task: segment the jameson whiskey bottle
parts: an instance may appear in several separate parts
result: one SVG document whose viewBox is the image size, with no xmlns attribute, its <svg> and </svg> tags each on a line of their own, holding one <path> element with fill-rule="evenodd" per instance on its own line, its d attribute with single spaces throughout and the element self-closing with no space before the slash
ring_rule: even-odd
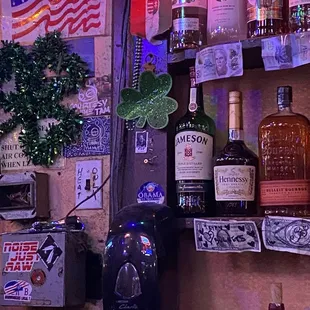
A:
<svg viewBox="0 0 310 310">
<path fill-rule="evenodd" d="M 287 32 L 287 15 L 288 11 L 287 4 L 287 0 L 264 0 L 260 1 L 254 0 L 247 0 L 247 13 L 248 33 L 248 37 L 268 36 L 281 34 Z"/>
<path fill-rule="evenodd" d="M 213 120 L 204 113 L 203 96 L 202 85 L 197 85 L 195 79 L 195 68 L 190 68 L 190 83 L 191 83 L 188 108 L 187 113 L 176 123 L 175 148 L 175 172 L 177 199 L 177 214 L 180 216 L 198 216 L 209 215 L 207 211 L 211 211 L 214 206 L 214 199 L 213 176 L 212 166 L 213 154 L 213 139 L 215 132 L 215 125 Z"/>
<path fill-rule="evenodd" d="M 170 52 L 174 52 L 179 50 L 190 49 L 195 49 L 200 46 L 206 44 L 207 13 L 207 0 L 172 0 L 172 16 L 173 22 L 172 31 L 170 37 Z"/>
<path fill-rule="evenodd" d="M 260 204 L 264 209 L 266 215 L 303 216 L 310 216 L 310 183 L 309 176 L 310 172 L 309 161 L 310 152 L 309 147 L 309 121 L 305 116 L 298 114 L 292 112 L 291 104 L 292 102 L 292 88 L 289 86 L 278 87 L 277 94 L 278 112 L 263 119 L 259 126 L 260 188 Z"/>
<path fill-rule="evenodd" d="M 310 0 L 289 0 L 289 21 L 290 31 L 293 32 L 302 32 L 309 31 L 310 29 Z"/>
<path fill-rule="evenodd" d="M 273 283 L 271 286 L 271 298 L 272 302 L 269 305 L 268 310 L 285 310 L 284 304 L 282 302 L 282 284 L 280 283 Z"/>
<path fill-rule="evenodd" d="M 217 214 L 220 216 L 251 216 L 256 214 L 257 208 L 257 195 L 256 191 L 258 168 L 258 158 L 255 153 L 248 149 L 243 140 L 242 108 L 241 93 L 237 91 L 229 92 L 229 136 L 227 144 L 216 159 L 215 163 L 214 172 L 215 194 Z"/>
</svg>

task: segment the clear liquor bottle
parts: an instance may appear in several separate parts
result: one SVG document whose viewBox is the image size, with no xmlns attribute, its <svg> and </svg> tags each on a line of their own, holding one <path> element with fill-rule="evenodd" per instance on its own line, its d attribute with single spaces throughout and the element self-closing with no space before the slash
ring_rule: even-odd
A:
<svg viewBox="0 0 310 310">
<path fill-rule="evenodd" d="M 251 216 L 257 214 L 257 193 L 256 189 L 257 185 L 258 167 L 258 156 L 248 148 L 244 142 L 243 135 L 242 112 L 242 106 L 241 93 L 237 91 L 233 91 L 229 93 L 229 136 L 227 144 L 217 157 L 215 162 L 214 173 L 215 191 L 216 207 L 218 216 Z"/>
<path fill-rule="evenodd" d="M 282 290 L 282 284 L 280 283 L 273 283 L 271 286 L 271 298 L 272 302 L 269 305 L 268 310 L 285 310 L 284 303 L 283 305 Z"/>
<path fill-rule="evenodd" d="M 207 0 L 172 0 L 172 21 L 173 19 L 172 31 L 170 35 L 170 52 L 174 52 L 186 49 L 195 49 L 202 45 L 204 45 L 207 43 L 206 39 L 207 17 Z"/>
<path fill-rule="evenodd" d="M 264 209 L 265 215 L 306 216 L 310 216 L 310 185 L 309 176 L 310 172 L 309 161 L 310 152 L 309 147 L 309 128 L 310 122 L 305 116 L 293 112 L 291 107 L 292 99 L 292 88 L 289 86 L 283 86 L 277 88 L 277 94 L 278 112 L 268 116 L 262 120 L 259 126 L 259 149 L 260 171 L 260 204 Z"/>
<path fill-rule="evenodd" d="M 247 12 L 248 34 L 248 38 L 256 37 L 277 35 L 287 33 L 288 29 L 288 5 L 287 0 L 265 0 L 261 1 L 251 0 L 247 0 Z"/>
<path fill-rule="evenodd" d="M 299 33 L 301 32 L 305 32 L 310 30 L 310 1 L 293 0 L 289 0 L 289 21 L 290 31 L 293 32 Z"/>
<path fill-rule="evenodd" d="M 247 35 L 246 7 L 246 1 L 242 0 L 228 0 L 224 1 L 212 0 L 208 0 L 207 36 L 207 40 L 208 44 L 217 44 L 235 41 L 242 40 L 246 39 Z"/>
<path fill-rule="evenodd" d="M 190 81 L 191 85 L 190 90 L 188 109 L 185 115 L 176 123 L 175 146 L 175 174 L 177 198 L 177 212 L 178 216 L 205 216 L 210 214 L 214 208 L 214 198 L 213 175 L 212 167 L 213 163 L 213 155 L 214 149 L 213 144 L 213 140 L 215 132 L 215 124 L 213 120 L 205 114 L 204 110 L 202 85 L 197 85 L 195 77 L 195 68 L 190 68 Z"/>
</svg>

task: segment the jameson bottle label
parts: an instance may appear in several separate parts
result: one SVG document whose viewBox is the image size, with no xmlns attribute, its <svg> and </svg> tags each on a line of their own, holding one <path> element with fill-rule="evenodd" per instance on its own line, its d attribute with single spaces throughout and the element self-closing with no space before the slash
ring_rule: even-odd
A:
<svg viewBox="0 0 310 310">
<path fill-rule="evenodd" d="M 207 0 L 172 0 L 172 7 L 173 9 L 181 7 L 198 7 L 202 8 L 207 9 Z"/>
<path fill-rule="evenodd" d="M 310 204 L 310 180 L 278 180 L 274 181 L 260 181 L 260 206 L 280 206 L 301 205 L 305 205 Z"/>
<path fill-rule="evenodd" d="M 254 201 L 255 197 L 255 177 L 256 171 L 254 166 L 234 165 L 220 166 L 214 167 L 215 196 L 217 201 Z"/>
<path fill-rule="evenodd" d="M 213 137 L 207 134 L 195 131 L 184 131 L 175 135 L 175 180 L 212 180 L 213 173 L 212 168 L 213 146 Z"/>
<path fill-rule="evenodd" d="M 283 0 L 248 0 L 247 3 L 247 22 L 255 21 L 256 20 L 260 21 L 268 19 L 278 19 L 282 20 L 283 19 L 282 12 L 283 4 Z"/>
</svg>

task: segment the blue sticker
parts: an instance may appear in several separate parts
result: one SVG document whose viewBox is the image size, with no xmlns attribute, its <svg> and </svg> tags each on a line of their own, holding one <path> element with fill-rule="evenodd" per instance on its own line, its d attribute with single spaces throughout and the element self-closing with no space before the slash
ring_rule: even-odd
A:
<svg viewBox="0 0 310 310">
<path fill-rule="evenodd" d="M 72 157 L 95 156 L 102 155 L 106 155 L 110 154 L 110 137 L 111 121 L 109 116 L 107 117 L 94 117 L 84 118 L 84 122 L 82 132 L 82 142 L 78 144 L 73 144 L 64 148 L 64 156 L 68 158 Z"/>
<path fill-rule="evenodd" d="M 27 282 L 23 280 L 11 280 L 4 285 L 4 300 L 15 301 L 30 302 L 31 300 L 32 286 Z"/>
<path fill-rule="evenodd" d="M 140 203 L 155 203 L 160 204 L 164 203 L 165 197 L 164 191 L 162 187 L 158 184 L 153 182 L 147 182 L 142 185 L 139 190 L 137 194 L 137 202 Z"/>
</svg>

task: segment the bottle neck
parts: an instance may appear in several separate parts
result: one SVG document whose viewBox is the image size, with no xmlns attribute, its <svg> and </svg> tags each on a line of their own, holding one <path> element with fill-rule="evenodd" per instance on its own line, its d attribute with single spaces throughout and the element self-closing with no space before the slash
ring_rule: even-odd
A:
<svg viewBox="0 0 310 310">
<path fill-rule="evenodd" d="M 230 103 L 229 106 L 229 135 L 228 137 L 229 141 L 243 141 L 244 139 L 243 131 L 242 116 L 241 103 L 239 102 L 237 103 Z"/>
<path fill-rule="evenodd" d="M 202 84 L 198 84 L 198 85 L 191 81 L 191 85 L 189 97 L 188 108 L 188 112 L 190 113 L 194 113 L 202 111 L 204 111 L 203 92 L 202 88 Z"/>
<path fill-rule="evenodd" d="M 278 111 L 281 112 L 292 112 L 291 102 L 290 104 L 290 102 L 285 104 L 281 103 L 282 104 L 278 103 Z"/>
</svg>

